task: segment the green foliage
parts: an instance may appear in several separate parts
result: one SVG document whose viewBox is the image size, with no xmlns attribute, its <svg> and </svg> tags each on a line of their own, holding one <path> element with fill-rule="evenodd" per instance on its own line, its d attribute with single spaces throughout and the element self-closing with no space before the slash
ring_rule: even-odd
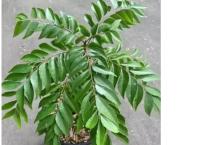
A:
<svg viewBox="0 0 200 145">
<path fill-rule="evenodd" d="M 160 106 L 160 91 L 152 86 L 151 82 L 158 80 L 157 76 L 144 61 L 136 49 L 132 52 L 126 52 L 122 47 L 120 32 L 124 29 L 140 23 L 140 18 L 144 16 L 144 7 L 138 5 L 127 0 L 111 0 L 114 8 L 110 6 L 103 0 L 99 0 L 91 5 L 92 14 L 85 14 L 85 19 L 88 24 L 87 26 L 82 25 L 74 18 L 62 12 L 59 15 L 49 8 L 45 9 L 37 8 L 32 9 L 30 16 L 21 13 L 17 15 L 14 36 L 22 35 L 24 40 L 38 32 L 39 39 L 49 39 L 48 43 L 42 43 L 35 49 L 21 58 L 22 62 L 11 69 L 2 84 L 4 92 L 2 95 L 12 100 L 2 106 L 2 110 L 9 110 L 4 114 L 3 119 L 13 117 L 19 127 L 21 127 L 22 119 L 28 123 L 28 117 L 26 111 L 26 107 L 32 108 L 32 104 L 35 99 L 39 99 L 39 111 L 36 117 L 35 121 L 38 125 L 36 129 L 39 135 L 45 134 L 45 144 L 52 145 L 60 145 L 59 137 L 63 135 L 68 135 L 74 121 L 78 131 L 84 128 L 90 129 L 94 144 L 99 145 L 111 145 L 111 141 L 109 135 L 109 131 L 125 143 L 128 143 L 128 132 L 124 118 L 121 114 L 119 107 L 121 102 L 120 96 L 123 98 L 127 98 L 131 106 L 136 110 L 143 100 L 146 114 L 150 115 L 153 109 L 159 110 Z M 73 114 L 77 115 L 76 119 Z"/>
</svg>

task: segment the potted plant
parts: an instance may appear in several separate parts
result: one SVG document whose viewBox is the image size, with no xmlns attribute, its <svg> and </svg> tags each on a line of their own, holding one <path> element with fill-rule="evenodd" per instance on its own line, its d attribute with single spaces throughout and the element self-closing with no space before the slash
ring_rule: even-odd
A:
<svg viewBox="0 0 200 145">
<path fill-rule="evenodd" d="M 159 110 L 160 104 L 160 91 L 150 85 L 152 81 L 158 80 L 156 74 L 150 69 L 148 64 L 143 60 L 137 49 L 130 51 L 125 51 L 122 44 L 120 32 L 140 22 L 140 18 L 144 16 L 143 7 L 127 0 L 111 0 L 112 6 L 111 6 L 103 0 L 99 0 L 91 4 L 92 14 L 85 14 L 84 18 L 88 24 L 87 26 L 82 25 L 73 17 L 62 12 L 58 14 L 48 7 L 46 10 L 39 8 L 32 8 L 31 16 L 21 13 L 16 16 L 16 24 L 14 32 L 14 36 L 23 35 L 23 40 L 38 32 L 40 40 L 49 39 L 42 43 L 35 49 L 21 58 L 21 63 L 14 66 L 9 72 L 2 85 L 4 91 L 2 96 L 8 97 L 12 100 L 2 106 L 2 110 L 9 110 L 4 114 L 3 119 L 13 117 L 19 128 L 23 120 L 28 123 L 28 116 L 26 112 L 27 107 L 32 108 L 32 104 L 35 99 L 39 100 L 39 111 L 35 120 L 37 124 L 37 133 L 40 135 L 45 134 L 45 145 L 70 145 L 74 144 L 79 145 L 111 145 L 110 133 L 115 135 L 125 143 L 128 143 L 128 130 L 126 126 L 125 119 L 120 112 L 120 103 L 123 99 L 127 99 L 135 111 L 144 99 L 144 110 L 149 116 L 154 108 Z"/>
</svg>

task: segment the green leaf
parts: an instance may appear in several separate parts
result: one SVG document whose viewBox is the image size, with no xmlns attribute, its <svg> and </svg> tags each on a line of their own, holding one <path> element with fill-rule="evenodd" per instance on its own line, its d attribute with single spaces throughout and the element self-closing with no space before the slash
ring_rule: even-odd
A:
<svg viewBox="0 0 200 145">
<path fill-rule="evenodd" d="M 43 43 L 39 45 L 40 49 L 48 53 L 52 53 L 57 51 L 57 49 L 53 47 L 46 43 Z"/>
<path fill-rule="evenodd" d="M 55 115 L 50 115 L 48 116 L 39 122 L 37 129 L 38 132 L 42 131 L 48 128 L 53 124 L 54 124 L 55 120 Z"/>
<path fill-rule="evenodd" d="M 47 8 L 45 14 L 46 12 L 46 18 L 51 21 L 54 21 L 54 14 L 52 9 L 51 8 Z"/>
<path fill-rule="evenodd" d="M 123 143 L 128 144 L 129 142 L 129 141 L 128 137 L 119 133 L 113 135 L 117 136 L 116 137 L 120 139 Z"/>
<path fill-rule="evenodd" d="M 2 106 L 2 110 L 7 110 L 11 108 L 16 104 L 16 100 L 9 102 L 5 104 Z"/>
<path fill-rule="evenodd" d="M 15 66 L 8 72 L 17 73 L 27 73 L 31 72 L 32 68 L 30 65 L 26 64 L 19 64 Z"/>
<path fill-rule="evenodd" d="M 107 79 L 99 75 L 95 75 L 94 78 L 96 84 L 102 86 L 103 86 L 111 90 L 115 90 L 115 89 L 111 82 Z"/>
<path fill-rule="evenodd" d="M 111 90 L 102 86 L 96 85 L 95 84 L 96 91 L 100 94 L 104 96 L 105 96 L 106 100 L 107 99 L 116 105 L 120 105 L 120 102 L 117 95 L 116 96 L 115 90 Z"/>
<path fill-rule="evenodd" d="M 17 93 L 14 91 L 7 91 L 9 92 L 4 92 L 2 95 L 2 96 L 7 97 L 11 97 L 15 95 Z"/>
<path fill-rule="evenodd" d="M 62 131 L 64 135 L 67 135 L 68 133 L 68 129 L 65 123 L 63 118 L 59 112 L 56 114 L 56 119 L 55 117 L 56 123 L 61 131 Z"/>
<path fill-rule="evenodd" d="M 105 139 L 105 137 L 107 133 L 106 134 L 106 129 L 104 128 L 100 122 L 99 121 L 96 135 L 96 144 L 99 145 L 104 145 Z"/>
<path fill-rule="evenodd" d="M 132 70 L 131 72 L 136 75 L 151 75 L 155 73 L 153 71 L 148 69 L 143 69 L 145 70 L 139 70 L 135 71 L 137 70 Z"/>
<path fill-rule="evenodd" d="M 133 100 L 133 105 L 135 109 L 136 110 L 138 106 L 141 102 L 143 97 L 143 92 L 144 94 L 143 89 L 143 87 L 142 86 L 138 84 L 137 91 Z"/>
<path fill-rule="evenodd" d="M 146 92 L 147 92 L 152 95 L 155 96 L 159 97 L 160 95 L 160 91 L 157 89 L 149 86 L 145 86 L 145 88 Z"/>
<path fill-rule="evenodd" d="M 108 75 L 116 76 L 114 73 L 109 70 L 104 69 L 97 66 L 94 66 L 92 67 L 93 71 L 94 71 L 101 74 Z"/>
<path fill-rule="evenodd" d="M 30 22 L 30 20 L 27 20 L 23 21 L 18 21 L 16 24 L 13 37 L 14 37 L 18 35 L 24 31 L 26 29 Z"/>
<path fill-rule="evenodd" d="M 91 117 L 91 119 L 90 117 L 86 124 L 86 127 L 90 129 L 92 129 L 97 125 L 98 121 L 98 116 L 96 111 Z"/>
<path fill-rule="evenodd" d="M 92 7 L 91 8 L 95 15 L 98 21 L 100 21 L 102 17 L 101 11 L 99 7 L 94 3 L 92 3 Z"/>
<path fill-rule="evenodd" d="M 70 129 L 72 124 L 73 118 L 71 110 L 63 103 L 60 103 L 59 106 L 59 110 L 61 114 L 61 115 L 63 118 L 65 122 L 65 124 L 68 130 L 67 132 L 69 132 Z"/>
<path fill-rule="evenodd" d="M 32 72 L 34 73 L 32 74 L 30 79 L 31 81 L 31 82 L 34 92 L 35 97 L 39 96 L 39 95 L 41 91 L 42 86 L 38 71 L 34 71 L 36 72 Z"/>
<path fill-rule="evenodd" d="M 37 49 L 34 50 L 30 53 L 40 58 L 43 58 L 47 56 L 49 54 L 41 50 Z"/>
<path fill-rule="evenodd" d="M 53 95 L 49 95 L 46 97 L 45 97 L 40 101 L 39 106 L 40 107 L 48 106 L 50 104 L 56 102 L 57 98 L 58 100 L 58 95 L 54 94 Z"/>
<path fill-rule="evenodd" d="M 85 36 L 88 36 L 89 38 L 90 34 L 90 33 L 86 27 L 82 25 L 79 25 L 79 29 L 81 33 Z"/>
<path fill-rule="evenodd" d="M 35 32 L 38 27 L 39 23 L 37 22 L 31 22 L 28 27 L 24 37 L 22 38 L 24 39 L 30 36 Z"/>
<path fill-rule="evenodd" d="M 21 82 L 8 81 L 4 81 L 2 84 L 2 88 L 6 90 L 12 90 L 17 88 L 21 83 Z"/>
<path fill-rule="evenodd" d="M 154 104 L 153 98 L 150 94 L 146 93 L 144 101 L 144 107 L 145 111 L 149 116 L 151 114 Z"/>
<path fill-rule="evenodd" d="M 21 129 L 21 119 L 19 114 L 16 110 L 15 113 L 13 116 L 14 119 L 19 129 L 20 127 Z"/>
<path fill-rule="evenodd" d="M 116 19 L 118 20 L 115 20 L 111 26 L 111 30 L 117 30 L 119 27 L 121 23 L 121 19 Z"/>
<path fill-rule="evenodd" d="M 58 67 L 56 61 L 57 63 L 57 59 L 55 58 L 53 58 L 49 61 L 48 66 L 49 72 L 53 80 L 53 81 L 57 83 L 58 81 Z"/>
<path fill-rule="evenodd" d="M 25 96 L 28 100 L 30 104 L 32 104 L 34 96 L 33 88 L 31 83 L 30 80 L 27 80 L 24 85 L 24 94 Z"/>
<path fill-rule="evenodd" d="M 108 105 L 110 104 L 104 99 L 100 96 L 97 95 L 96 98 L 96 102 L 97 110 L 102 114 L 108 118 L 112 121 L 117 122 L 118 118 L 117 120 L 116 112 L 111 108 L 112 107 Z"/>
<path fill-rule="evenodd" d="M 112 121 L 106 117 L 102 116 L 101 117 L 101 121 L 104 127 L 109 130 L 113 132 L 114 133 L 119 133 L 118 124 L 116 124 Z"/>
<path fill-rule="evenodd" d="M 15 114 L 16 110 L 15 108 L 11 110 L 4 114 L 2 119 L 5 119 L 11 117 Z"/>
<path fill-rule="evenodd" d="M 16 22 L 23 21 L 27 19 L 28 18 L 27 15 L 24 14 L 24 13 L 21 13 L 17 14 L 16 18 Z"/>
<path fill-rule="evenodd" d="M 51 82 L 51 78 L 48 70 L 47 65 L 46 63 L 42 63 L 44 64 L 40 65 L 39 70 L 39 74 L 41 79 L 42 85 L 42 89 L 47 89 L 48 90 L 50 86 Z"/>
<path fill-rule="evenodd" d="M 25 62 L 30 62 L 30 63 L 39 61 L 40 59 L 41 58 L 33 54 L 27 54 L 25 55 L 20 59 Z"/>
<path fill-rule="evenodd" d="M 70 107 L 74 112 L 77 112 L 77 109 L 75 104 L 73 100 L 68 96 L 66 92 L 64 92 L 64 100 Z"/>
<path fill-rule="evenodd" d="M 25 79 L 27 75 L 28 74 L 22 73 L 10 73 L 5 79 L 5 80 L 14 81 L 21 81 Z"/>
<path fill-rule="evenodd" d="M 106 15 L 108 11 L 110 11 L 111 8 L 108 6 L 107 5 L 103 0 L 98 0 L 97 2 L 97 6 L 98 5 L 100 9 L 102 14 L 105 15 Z"/>
<path fill-rule="evenodd" d="M 32 18 L 37 18 L 37 12 L 36 8 L 32 8 L 31 15 Z"/>
<path fill-rule="evenodd" d="M 53 141 L 53 145 L 60 145 L 60 142 L 57 136 L 54 136 Z"/>
<path fill-rule="evenodd" d="M 142 78 L 142 81 L 149 83 L 148 82 L 156 81 L 159 80 L 159 77 L 156 75 L 144 75 L 146 76 L 142 76 L 141 80 Z"/>
<path fill-rule="evenodd" d="M 98 24 L 95 24 L 91 29 L 92 36 L 93 35 L 95 35 L 97 33 L 98 29 Z"/>
<path fill-rule="evenodd" d="M 121 65 L 126 67 L 137 68 L 141 68 L 142 66 L 139 62 L 135 61 L 130 61 L 132 62 L 121 64 Z M 130 72 L 132 72 L 131 70 Z"/>
<path fill-rule="evenodd" d="M 91 15 L 87 14 L 85 14 L 84 18 L 87 23 L 92 27 L 94 26 L 94 23 L 92 18 Z"/>
<path fill-rule="evenodd" d="M 22 109 L 20 112 L 21 118 L 22 116 L 24 120 L 27 124 L 28 122 L 28 116 L 25 110 L 26 109 Z"/>
<path fill-rule="evenodd" d="M 50 115 L 55 114 L 55 112 L 56 104 L 52 104 L 48 106 L 43 108 L 42 109 L 37 115 L 35 121 L 36 122 L 45 118 Z"/>
<path fill-rule="evenodd" d="M 137 81 L 135 78 L 131 78 L 131 76 L 129 80 L 130 82 L 129 86 L 130 88 L 129 89 L 131 90 L 126 90 L 130 92 L 127 92 L 127 96 L 129 101 L 131 105 L 133 105 L 133 101 L 135 97 L 137 97 L 138 90 L 138 86 Z"/>
<path fill-rule="evenodd" d="M 92 115 L 91 106 L 90 100 L 91 94 L 89 94 L 91 93 L 87 94 L 87 97 L 86 95 L 81 104 L 81 114 L 84 122 L 86 122 L 91 115 Z"/>
<path fill-rule="evenodd" d="M 123 98 L 125 95 L 125 93 L 128 86 L 129 79 L 129 75 L 127 71 L 123 70 L 122 71 L 120 81 L 119 88 L 120 92 Z"/>
<path fill-rule="evenodd" d="M 20 110 L 23 110 L 24 106 L 24 88 L 22 87 L 16 92 L 16 96 L 18 107 L 19 105 Z"/>
<path fill-rule="evenodd" d="M 45 19 L 46 18 L 45 13 L 46 12 L 42 9 L 41 8 L 37 8 L 37 17 L 41 19 Z"/>
<path fill-rule="evenodd" d="M 159 112 L 160 112 L 161 102 L 161 101 L 160 97 L 153 97 L 154 104 L 154 108 Z"/>
<path fill-rule="evenodd" d="M 115 87 L 119 79 L 119 78 L 121 71 L 120 67 L 117 65 L 113 64 L 114 72 L 116 75 L 113 80 L 113 83 L 114 87 Z"/>
<path fill-rule="evenodd" d="M 60 129 L 56 123 L 54 126 L 54 130 L 55 134 L 59 136 L 63 135 L 62 131 Z"/>
</svg>

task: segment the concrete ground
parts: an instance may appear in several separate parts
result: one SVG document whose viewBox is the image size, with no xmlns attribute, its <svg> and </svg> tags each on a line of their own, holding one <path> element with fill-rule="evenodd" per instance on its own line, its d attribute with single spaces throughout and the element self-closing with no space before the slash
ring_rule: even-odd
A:
<svg viewBox="0 0 200 145">
<path fill-rule="evenodd" d="M 2 31 L 3 30 L 2 40 L 3 44 L 2 49 L 2 73 L 3 79 L 11 67 L 19 61 L 20 56 L 22 56 L 25 52 L 29 52 L 32 48 L 37 47 L 38 43 L 36 37 L 25 41 L 20 38 L 12 38 L 13 30 L 15 22 L 15 17 L 17 13 L 21 12 L 30 13 L 31 7 L 43 7 L 41 8 L 51 7 L 57 11 L 61 10 L 66 12 L 71 15 L 74 15 L 79 21 L 83 21 L 83 13 L 90 11 L 90 2 L 93 0 L 3 0 L 3 13 L 2 17 L 3 21 Z M 150 63 L 154 71 L 160 74 L 160 0 L 137 0 L 148 8 L 146 11 L 147 18 L 143 19 L 141 24 L 136 26 L 129 30 L 123 33 L 124 43 L 126 47 L 133 48 L 141 48 L 142 52 L 144 56 Z M 130 145 L 160 145 L 160 115 L 156 114 L 156 113 L 151 116 L 153 117 L 148 117 L 144 112 L 142 105 L 137 112 L 133 112 L 131 108 L 126 101 L 122 106 L 122 111 L 126 118 L 129 130 Z M 36 102 L 32 111 L 29 111 L 29 124 L 23 124 L 22 129 L 17 129 L 15 123 L 11 120 L 7 120 L 2 122 L 2 145 L 43 145 L 43 137 L 36 134 L 35 131 L 36 126 L 34 125 L 33 121 L 35 117 L 37 109 L 37 102 Z M 123 144 L 113 137 L 113 145 L 121 145 Z M 155 84 L 159 87 L 160 83 Z M 7 101 L 4 98 L 3 102 Z"/>
</svg>

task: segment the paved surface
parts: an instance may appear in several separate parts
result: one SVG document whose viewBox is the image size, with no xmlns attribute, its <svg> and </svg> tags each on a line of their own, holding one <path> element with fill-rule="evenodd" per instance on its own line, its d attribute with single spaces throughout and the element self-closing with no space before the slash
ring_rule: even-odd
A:
<svg viewBox="0 0 200 145">
<path fill-rule="evenodd" d="M 19 38 L 12 38 L 13 29 L 15 22 L 15 15 L 20 12 L 26 12 L 30 13 L 31 7 L 51 7 L 56 10 L 61 10 L 75 16 L 81 21 L 83 21 L 83 13 L 87 12 L 90 8 L 90 2 L 93 0 L 3 0 L 3 25 L 2 27 L 3 33 L 2 37 L 3 41 L 2 63 L 3 77 L 5 77 L 6 72 L 17 62 L 24 52 L 29 52 L 32 48 L 36 47 L 38 43 L 36 38 L 32 38 L 28 40 L 24 41 Z M 141 48 L 145 58 L 149 61 L 154 71 L 160 74 L 160 0 L 138 0 L 144 5 L 148 7 L 146 14 L 148 17 L 143 20 L 141 24 L 136 26 L 130 30 L 123 33 L 125 46 L 131 48 Z M 129 130 L 130 145 L 160 145 L 160 116 L 156 114 L 149 118 L 144 112 L 142 106 L 137 112 L 133 112 L 129 105 L 128 106 L 126 102 L 122 105 L 123 113 L 126 117 Z M 10 120 L 4 121 L 2 123 L 2 145 L 43 145 L 43 137 L 35 135 L 35 126 L 33 123 L 36 114 L 37 108 L 37 103 L 36 101 L 34 110 L 30 111 L 29 112 L 30 119 L 29 117 L 30 124 L 23 125 L 22 129 L 17 129 L 14 122 Z M 114 138 L 113 139 L 113 145 L 121 145 L 123 144 Z M 155 85 L 159 86 L 160 82 Z M 3 103 L 7 100 L 3 99 Z"/>
</svg>

